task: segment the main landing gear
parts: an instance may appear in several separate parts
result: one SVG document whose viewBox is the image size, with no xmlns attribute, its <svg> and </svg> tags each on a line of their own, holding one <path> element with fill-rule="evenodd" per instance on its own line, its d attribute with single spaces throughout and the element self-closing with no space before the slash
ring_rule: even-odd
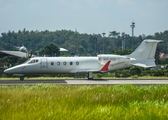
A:
<svg viewBox="0 0 168 120">
<path fill-rule="evenodd" d="M 93 80 L 93 73 L 92 72 L 88 72 L 88 80 Z"/>
<path fill-rule="evenodd" d="M 24 76 L 20 76 L 20 80 L 23 81 L 24 80 Z"/>
</svg>

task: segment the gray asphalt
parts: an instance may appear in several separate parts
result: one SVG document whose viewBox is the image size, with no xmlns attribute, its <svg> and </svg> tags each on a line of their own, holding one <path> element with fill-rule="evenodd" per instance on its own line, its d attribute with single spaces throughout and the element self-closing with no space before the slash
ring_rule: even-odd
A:
<svg viewBox="0 0 168 120">
<path fill-rule="evenodd" d="M 61 80 L 39 80 L 33 79 L 35 80 L 26 80 L 22 81 L 18 80 L 0 80 L 0 86 L 6 85 L 10 86 L 15 85 L 31 85 L 42 84 L 46 84 L 63 85 L 113 85 L 124 84 L 141 85 L 153 85 L 168 84 L 168 79 L 107 79 L 91 80 L 82 79 L 68 80 L 69 79 Z"/>
</svg>

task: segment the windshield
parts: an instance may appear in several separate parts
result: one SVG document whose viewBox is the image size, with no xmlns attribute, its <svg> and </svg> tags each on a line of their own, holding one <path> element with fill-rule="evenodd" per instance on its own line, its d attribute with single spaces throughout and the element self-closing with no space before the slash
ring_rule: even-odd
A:
<svg viewBox="0 0 168 120">
<path fill-rule="evenodd" d="M 36 59 L 31 59 L 33 60 L 28 61 L 28 64 L 36 63 L 40 60 Z"/>
<path fill-rule="evenodd" d="M 37 59 L 29 59 L 23 63 L 26 64 L 26 63 L 29 64 L 36 63 L 40 61 Z"/>
</svg>

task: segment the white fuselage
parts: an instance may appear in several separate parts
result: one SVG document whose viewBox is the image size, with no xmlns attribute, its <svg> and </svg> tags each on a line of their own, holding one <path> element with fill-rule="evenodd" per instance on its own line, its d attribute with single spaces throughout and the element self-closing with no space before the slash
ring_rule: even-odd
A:
<svg viewBox="0 0 168 120">
<path fill-rule="evenodd" d="M 28 61 L 20 65 L 7 69 L 5 72 L 11 74 L 51 74 L 71 73 L 82 73 L 95 72 L 99 72 L 103 66 L 104 66 L 107 61 L 111 60 L 111 62 L 108 68 L 108 69 L 109 70 L 104 72 L 112 71 L 118 69 L 122 69 L 128 67 L 132 66 L 131 65 L 128 60 L 122 60 L 114 55 L 115 59 L 116 60 L 107 58 L 109 57 L 104 58 L 104 59 L 99 56 L 97 57 L 40 57 L 32 58 Z"/>
</svg>

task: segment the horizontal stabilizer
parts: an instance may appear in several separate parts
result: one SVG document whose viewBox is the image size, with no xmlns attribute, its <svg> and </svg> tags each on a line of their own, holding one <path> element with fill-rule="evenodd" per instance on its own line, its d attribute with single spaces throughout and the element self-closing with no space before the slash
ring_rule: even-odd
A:
<svg viewBox="0 0 168 120">
<path fill-rule="evenodd" d="M 154 67 L 157 65 L 153 64 L 150 64 L 140 63 L 136 63 L 132 65 L 136 66 L 143 67 L 145 68 Z"/>
</svg>

